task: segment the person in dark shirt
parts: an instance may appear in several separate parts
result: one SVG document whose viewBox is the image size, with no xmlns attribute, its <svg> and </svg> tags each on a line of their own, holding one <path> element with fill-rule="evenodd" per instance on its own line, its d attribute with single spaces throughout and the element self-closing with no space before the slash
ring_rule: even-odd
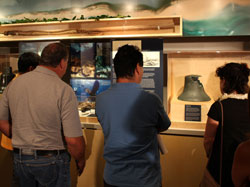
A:
<svg viewBox="0 0 250 187">
<path fill-rule="evenodd" d="M 247 94 L 249 89 L 248 84 L 249 69 L 245 63 L 228 63 L 223 66 L 217 68 L 216 73 L 220 80 L 220 86 L 222 95 L 217 102 L 213 103 L 208 113 L 208 117 L 206 127 L 204 139 L 204 145 L 206 153 L 209 158 L 207 168 L 216 181 L 221 184 L 222 187 L 233 187 L 231 172 L 234 154 L 237 147 L 240 143 L 246 139 L 246 133 L 250 132 L 250 124 L 248 112 L 247 108 L 248 106 Z M 223 119 L 224 117 L 223 129 L 222 126 L 222 112 L 219 100 L 222 104 L 223 108 Z M 220 156 L 222 153 L 222 164 L 220 161 Z M 221 128 L 223 130 L 221 138 Z M 221 148 L 221 139 L 222 141 L 222 151 Z"/>
</svg>

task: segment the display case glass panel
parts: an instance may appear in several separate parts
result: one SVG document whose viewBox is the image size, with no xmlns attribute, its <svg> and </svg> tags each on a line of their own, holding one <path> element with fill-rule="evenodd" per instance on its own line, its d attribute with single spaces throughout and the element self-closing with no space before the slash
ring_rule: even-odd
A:
<svg viewBox="0 0 250 187">
<path fill-rule="evenodd" d="M 208 111 L 213 103 L 215 101 L 221 96 L 220 87 L 220 79 L 216 75 L 216 69 L 226 63 L 232 62 L 243 63 L 247 63 L 250 68 L 250 51 L 245 48 L 245 42 L 223 42 L 221 43 L 189 43 L 169 44 L 167 51 L 167 65 L 168 69 L 167 76 L 167 86 L 165 94 L 166 98 L 165 103 L 168 113 L 172 122 L 171 128 L 169 129 L 175 130 L 175 133 L 190 134 L 197 134 L 201 135 L 204 134 Z M 199 76 L 199 82 L 203 87 L 205 93 L 209 96 L 210 100 L 206 101 L 184 101 L 180 99 L 180 95 L 184 92 L 184 88 L 186 85 L 185 76 L 195 75 Z"/>
<path fill-rule="evenodd" d="M 96 96 L 100 93 L 107 89 L 111 86 L 112 73 L 111 56 L 110 58 L 111 50 L 111 42 L 76 42 L 70 44 L 70 83 L 77 97 L 79 104 L 79 111 L 81 117 L 95 117 L 95 106 Z"/>
</svg>

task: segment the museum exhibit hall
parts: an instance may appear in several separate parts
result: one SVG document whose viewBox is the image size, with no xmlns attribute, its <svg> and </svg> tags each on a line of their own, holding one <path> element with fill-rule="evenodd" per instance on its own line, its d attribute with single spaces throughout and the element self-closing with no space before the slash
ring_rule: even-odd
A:
<svg viewBox="0 0 250 187">
<path fill-rule="evenodd" d="M 114 68 L 114 58 L 119 48 L 127 44 L 135 46 L 143 53 L 143 76 L 140 84 L 143 90 L 158 95 L 171 122 L 171 126 L 166 130 L 159 133 L 160 161 L 162 177 L 162 187 L 198 187 L 202 179 L 208 160 L 204 146 L 204 137 L 209 109 L 222 95 L 220 87 L 220 77 L 216 76 L 216 69 L 230 62 L 245 63 L 250 67 L 250 16 L 249 12 L 250 4 L 249 0 L 215 0 L 204 2 L 197 0 L 189 0 L 123 1 L 119 0 L 95 1 L 72 0 L 36 1 L 26 0 L 20 1 L 0 1 L 0 100 L 6 88 L 18 73 L 18 60 L 21 54 L 32 51 L 40 56 L 45 46 L 52 43 L 61 43 L 66 46 L 69 53 L 67 70 L 62 80 L 70 86 L 76 95 L 80 120 L 86 144 L 85 156 L 86 162 L 82 175 L 78 177 L 76 162 L 72 157 L 70 167 L 71 187 L 103 187 L 103 177 L 105 162 L 103 155 L 104 151 L 104 137 L 102 129 L 96 115 L 96 97 L 116 84 L 116 74 Z M 11 186 L 13 174 L 13 162 L 12 151 L 7 150 L 0 146 L 0 186 L 6 187 Z"/>
</svg>

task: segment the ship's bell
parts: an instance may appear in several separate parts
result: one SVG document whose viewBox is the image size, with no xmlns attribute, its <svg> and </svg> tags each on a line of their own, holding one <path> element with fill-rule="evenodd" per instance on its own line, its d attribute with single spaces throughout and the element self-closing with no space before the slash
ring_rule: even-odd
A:
<svg viewBox="0 0 250 187">
<path fill-rule="evenodd" d="M 184 89 L 182 93 L 178 98 L 179 100 L 195 102 L 209 101 L 210 99 L 210 98 L 205 92 L 202 84 L 199 80 L 200 75 L 187 75 L 186 77 L 185 75 L 185 80 Z"/>
</svg>

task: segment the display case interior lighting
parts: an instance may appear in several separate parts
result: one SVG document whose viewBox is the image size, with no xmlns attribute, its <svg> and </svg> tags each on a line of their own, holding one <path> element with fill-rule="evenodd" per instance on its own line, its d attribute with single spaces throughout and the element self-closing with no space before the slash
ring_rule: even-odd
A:
<svg viewBox="0 0 250 187">
<path fill-rule="evenodd" d="M 135 9 L 135 4 L 132 2 L 130 2 L 126 4 L 125 7 L 126 12 L 133 12 Z"/>
<path fill-rule="evenodd" d="M 220 53 L 226 51 L 246 51 L 246 46 L 244 42 L 197 42 L 169 43 L 165 42 L 164 45 L 164 53 L 166 54 L 170 52 L 174 53 L 185 52 L 208 52 Z"/>
<path fill-rule="evenodd" d="M 75 13 L 81 13 L 81 9 L 79 8 L 74 8 L 73 11 Z"/>
<path fill-rule="evenodd" d="M 6 17 L 4 15 L 0 13 L 0 19 L 4 19 Z"/>
</svg>

